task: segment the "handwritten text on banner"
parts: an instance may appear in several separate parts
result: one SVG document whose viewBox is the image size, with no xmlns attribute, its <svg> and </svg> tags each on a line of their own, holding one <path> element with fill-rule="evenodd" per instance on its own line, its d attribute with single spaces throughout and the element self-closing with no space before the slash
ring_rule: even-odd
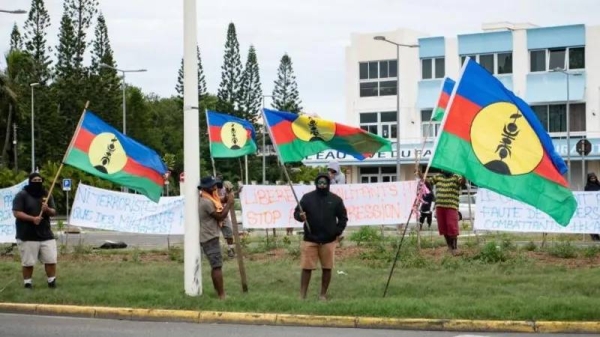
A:
<svg viewBox="0 0 600 337">
<path fill-rule="evenodd" d="M 349 221 L 348 226 L 387 225 L 395 225 L 406 221 L 411 209 L 416 190 L 416 182 L 411 181 L 404 182 L 365 184 L 332 185 L 330 190 L 342 198 L 347 209 Z M 303 226 L 292 217 L 296 204 L 293 193 L 288 185 L 277 186 L 245 185 L 242 191 L 240 199 L 242 207 L 243 223 L 245 228 L 273 228 L 300 227 Z M 315 189 L 315 185 L 296 185 L 294 189 L 299 199 L 306 193 Z"/>
<path fill-rule="evenodd" d="M 578 208 L 568 226 L 562 227 L 544 213 L 524 203 L 508 198 L 486 189 L 479 188 L 476 199 L 476 209 L 474 227 L 478 230 L 521 232 L 575 233 L 600 233 L 600 192 L 573 192 L 578 203 Z"/>
<path fill-rule="evenodd" d="M 71 212 L 70 222 L 74 225 L 83 227 L 100 229 L 123 232 L 151 234 L 184 234 L 184 229 L 183 213 L 184 209 L 183 197 L 161 197 L 158 204 L 141 195 L 111 191 L 88 186 L 80 183 Z"/>
<path fill-rule="evenodd" d="M 0 243 L 9 243 L 16 242 L 16 230 L 15 219 L 13 215 L 12 206 L 13 200 L 16 194 L 23 189 L 23 187 L 27 185 L 27 179 L 19 184 L 11 187 L 0 189 Z"/>
</svg>

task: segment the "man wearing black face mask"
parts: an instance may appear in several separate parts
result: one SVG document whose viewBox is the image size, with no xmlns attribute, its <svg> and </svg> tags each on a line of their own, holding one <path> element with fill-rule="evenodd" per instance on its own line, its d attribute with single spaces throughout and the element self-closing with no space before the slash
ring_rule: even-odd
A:
<svg viewBox="0 0 600 337">
<path fill-rule="evenodd" d="M 22 265 L 22 271 L 25 288 L 32 289 L 32 281 L 33 269 L 36 262 L 38 260 L 45 265 L 45 269 L 48 279 L 48 287 L 52 288 L 56 288 L 56 274 L 57 252 L 56 242 L 50 226 L 50 217 L 56 215 L 55 205 L 52 197 L 46 200 L 47 192 L 43 186 L 43 179 L 39 173 L 32 173 L 29 177 L 29 184 L 21 191 L 16 195 L 13 201 L 13 213 L 16 219 L 16 227 L 17 233 L 16 237 L 20 252 Z"/>
<path fill-rule="evenodd" d="M 305 300 L 312 272 L 316 269 L 317 261 L 320 261 L 322 272 L 322 280 L 320 296 L 320 300 L 326 300 L 327 292 L 331 278 L 331 272 L 333 265 L 336 245 L 347 224 L 347 212 L 342 199 L 329 190 L 331 182 L 328 173 L 318 174 L 315 180 L 316 190 L 303 195 L 300 201 L 301 211 L 298 205 L 295 209 L 294 217 L 297 221 L 304 222 L 304 237 L 301 247 L 301 282 L 300 297 Z M 307 221 L 310 228 L 306 225 Z"/>
</svg>

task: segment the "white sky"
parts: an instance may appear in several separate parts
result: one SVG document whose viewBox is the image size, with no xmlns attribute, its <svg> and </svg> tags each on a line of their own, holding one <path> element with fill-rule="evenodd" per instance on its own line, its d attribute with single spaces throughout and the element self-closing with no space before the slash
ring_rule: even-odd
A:
<svg viewBox="0 0 600 337">
<path fill-rule="evenodd" d="M 286 51 L 292 58 L 304 110 L 332 120 L 337 113 L 345 117 L 345 62 L 344 47 L 348 45 L 351 33 L 389 31 L 399 28 L 407 28 L 428 33 L 433 36 L 478 32 L 483 22 L 505 21 L 533 23 L 542 26 L 583 23 L 590 25 L 600 24 L 600 0 L 367 0 L 197 0 L 198 16 L 198 36 L 209 92 L 216 93 L 220 80 L 223 52 L 228 22 L 235 22 L 242 55 L 242 63 L 245 63 L 248 48 L 252 43 L 256 46 L 261 74 L 263 94 L 271 94 L 280 58 Z M 183 0 L 100 0 L 100 9 L 106 18 L 112 47 L 119 67 L 126 69 L 147 68 L 148 73 L 128 74 L 128 82 L 140 87 L 147 93 L 153 92 L 165 98 L 175 94 L 174 88 L 183 51 Z M 21 30 L 27 16 L 0 13 L 0 50 L 3 54 L 8 50 L 10 32 L 15 21 Z M 50 46 L 56 47 L 63 0 L 45 0 L 51 19 L 48 39 Z M 29 9 L 31 0 L 0 0 L 0 9 Z M 88 41 L 93 37 L 93 26 L 88 33 Z M 0 67 L 6 66 L 2 59 Z"/>
</svg>

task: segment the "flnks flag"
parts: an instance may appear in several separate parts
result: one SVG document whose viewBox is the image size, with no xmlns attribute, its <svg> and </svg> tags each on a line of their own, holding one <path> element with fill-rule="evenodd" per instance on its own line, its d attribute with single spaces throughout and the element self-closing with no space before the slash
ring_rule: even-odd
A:
<svg viewBox="0 0 600 337">
<path fill-rule="evenodd" d="M 333 149 L 352 156 L 360 160 L 364 159 L 382 151 L 392 151 L 391 144 L 388 140 L 374 134 L 369 133 L 359 128 L 353 127 L 307 115 L 300 115 L 288 112 L 263 109 L 266 122 L 269 128 L 273 143 L 276 145 L 282 163 L 293 162 L 300 162 L 308 156 L 316 154 L 328 149 Z"/>
<path fill-rule="evenodd" d="M 89 111 L 85 111 L 76 130 L 66 154 L 64 163 L 72 166 L 93 175 L 137 191 L 152 200 L 158 202 L 162 193 L 167 167 L 155 151 L 124 135 Z"/>
<path fill-rule="evenodd" d="M 442 81 L 442 86 L 441 91 L 432 119 L 434 121 L 440 121 L 442 120 L 450 99 L 455 83 L 455 81 L 445 76 L 443 83 Z"/>
<path fill-rule="evenodd" d="M 215 158 L 234 158 L 256 153 L 257 149 L 255 138 L 256 137 L 254 128 L 250 122 L 228 115 L 208 110 L 206 114 L 210 144 L 210 148 L 211 156 Z"/>
<path fill-rule="evenodd" d="M 555 151 L 552 141 L 533 111 L 525 102 L 503 86 L 502 83 L 477 63 L 467 58 L 462 70 L 462 75 L 454 90 L 448 110 L 444 117 L 441 133 L 436 142 L 431 166 L 461 174 L 478 185 L 530 205 L 547 214 L 562 226 L 567 226 L 577 207 L 577 202 L 562 175 L 567 171 L 565 163 Z"/>
</svg>

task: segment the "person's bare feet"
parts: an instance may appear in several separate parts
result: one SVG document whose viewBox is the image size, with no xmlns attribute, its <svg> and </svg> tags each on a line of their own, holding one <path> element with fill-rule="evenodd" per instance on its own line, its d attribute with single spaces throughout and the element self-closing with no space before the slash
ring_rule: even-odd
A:
<svg viewBox="0 0 600 337">
<path fill-rule="evenodd" d="M 319 300 L 322 301 L 327 301 L 328 299 L 326 295 L 320 295 Z"/>
<path fill-rule="evenodd" d="M 220 300 L 225 300 L 226 298 L 226 294 L 223 294 L 218 296 Z"/>
</svg>

